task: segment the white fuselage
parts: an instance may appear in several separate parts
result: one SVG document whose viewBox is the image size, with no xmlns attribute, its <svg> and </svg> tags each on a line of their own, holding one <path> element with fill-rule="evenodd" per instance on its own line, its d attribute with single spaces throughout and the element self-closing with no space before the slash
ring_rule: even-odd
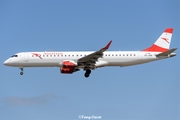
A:
<svg viewBox="0 0 180 120">
<path fill-rule="evenodd" d="M 61 63 L 65 60 L 71 60 L 75 62 L 77 62 L 77 60 L 85 56 L 94 52 L 95 51 L 89 52 L 91 51 L 87 52 L 25 52 L 17 53 L 16 56 L 10 58 L 5 61 L 4 64 L 8 66 L 21 67 L 61 67 L 62 64 Z M 169 57 L 157 57 L 155 56 L 161 52 L 155 52 L 135 51 L 108 51 L 103 53 L 103 57 L 98 59 L 98 60 L 96 63 L 96 67 L 113 66 L 128 66 L 145 63 L 161 59 L 167 58 Z M 79 66 L 79 68 L 83 68 L 85 66 Z"/>
<path fill-rule="evenodd" d="M 119 67 L 135 65 L 145 63 L 162 59 L 171 57 L 176 56 L 176 53 L 172 53 L 178 48 L 169 49 L 173 30 L 173 28 L 167 28 L 156 41 L 153 45 L 141 51 L 107 51 L 112 42 L 112 40 L 110 40 L 108 44 L 106 46 L 102 48 L 97 51 L 87 51 L 77 52 L 79 51 L 73 52 L 75 51 L 69 52 L 24 52 L 18 53 L 14 55 L 10 58 L 5 61 L 4 65 L 8 66 L 19 67 L 21 70 L 20 74 L 23 75 L 23 68 L 26 67 L 58 67 L 60 68 L 60 72 L 66 74 L 73 74 L 71 73 L 81 70 L 79 69 L 83 69 L 86 71 L 84 75 L 85 77 L 89 77 L 91 70 L 93 70 L 100 67 L 111 66 L 121 66 Z"/>
</svg>

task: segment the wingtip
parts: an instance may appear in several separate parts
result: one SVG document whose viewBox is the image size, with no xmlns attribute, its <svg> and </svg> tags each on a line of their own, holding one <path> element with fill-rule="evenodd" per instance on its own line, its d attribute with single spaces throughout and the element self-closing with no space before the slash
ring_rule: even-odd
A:
<svg viewBox="0 0 180 120">
<path fill-rule="evenodd" d="M 174 48 L 172 49 L 177 50 L 179 48 Z"/>
<path fill-rule="evenodd" d="M 104 48 L 104 49 L 108 49 L 112 42 L 112 40 L 110 40 L 110 41 Z"/>
</svg>

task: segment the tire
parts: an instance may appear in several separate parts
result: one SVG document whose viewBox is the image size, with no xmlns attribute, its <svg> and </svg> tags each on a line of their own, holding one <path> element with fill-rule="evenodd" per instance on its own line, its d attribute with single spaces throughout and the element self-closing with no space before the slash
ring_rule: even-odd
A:
<svg viewBox="0 0 180 120">
<path fill-rule="evenodd" d="M 89 76 L 89 74 L 85 73 L 84 75 L 87 79 Z"/>
<path fill-rule="evenodd" d="M 23 75 L 23 72 L 20 72 L 20 75 Z"/>
</svg>

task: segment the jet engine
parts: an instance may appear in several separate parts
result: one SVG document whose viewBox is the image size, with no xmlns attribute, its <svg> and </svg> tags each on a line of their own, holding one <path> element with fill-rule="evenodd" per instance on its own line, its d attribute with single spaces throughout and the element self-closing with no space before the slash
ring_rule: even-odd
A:
<svg viewBox="0 0 180 120">
<path fill-rule="evenodd" d="M 78 71 L 74 68 L 78 65 L 73 61 L 63 61 L 62 66 L 60 70 L 61 73 L 67 74 L 71 74 L 76 71 Z"/>
</svg>

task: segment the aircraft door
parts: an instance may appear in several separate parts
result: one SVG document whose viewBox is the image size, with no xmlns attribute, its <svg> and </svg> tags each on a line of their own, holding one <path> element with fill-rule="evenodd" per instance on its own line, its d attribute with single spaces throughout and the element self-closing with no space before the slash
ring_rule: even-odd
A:
<svg viewBox="0 0 180 120">
<path fill-rule="evenodd" d="M 140 62 L 143 58 L 143 56 L 142 52 L 138 51 L 138 58 Z"/>
<path fill-rule="evenodd" d="M 24 58 L 25 62 L 28 62 L 29 60 L 29 53 L 27 52 L 28 53 L 24 53 Z"/>
</svg>

